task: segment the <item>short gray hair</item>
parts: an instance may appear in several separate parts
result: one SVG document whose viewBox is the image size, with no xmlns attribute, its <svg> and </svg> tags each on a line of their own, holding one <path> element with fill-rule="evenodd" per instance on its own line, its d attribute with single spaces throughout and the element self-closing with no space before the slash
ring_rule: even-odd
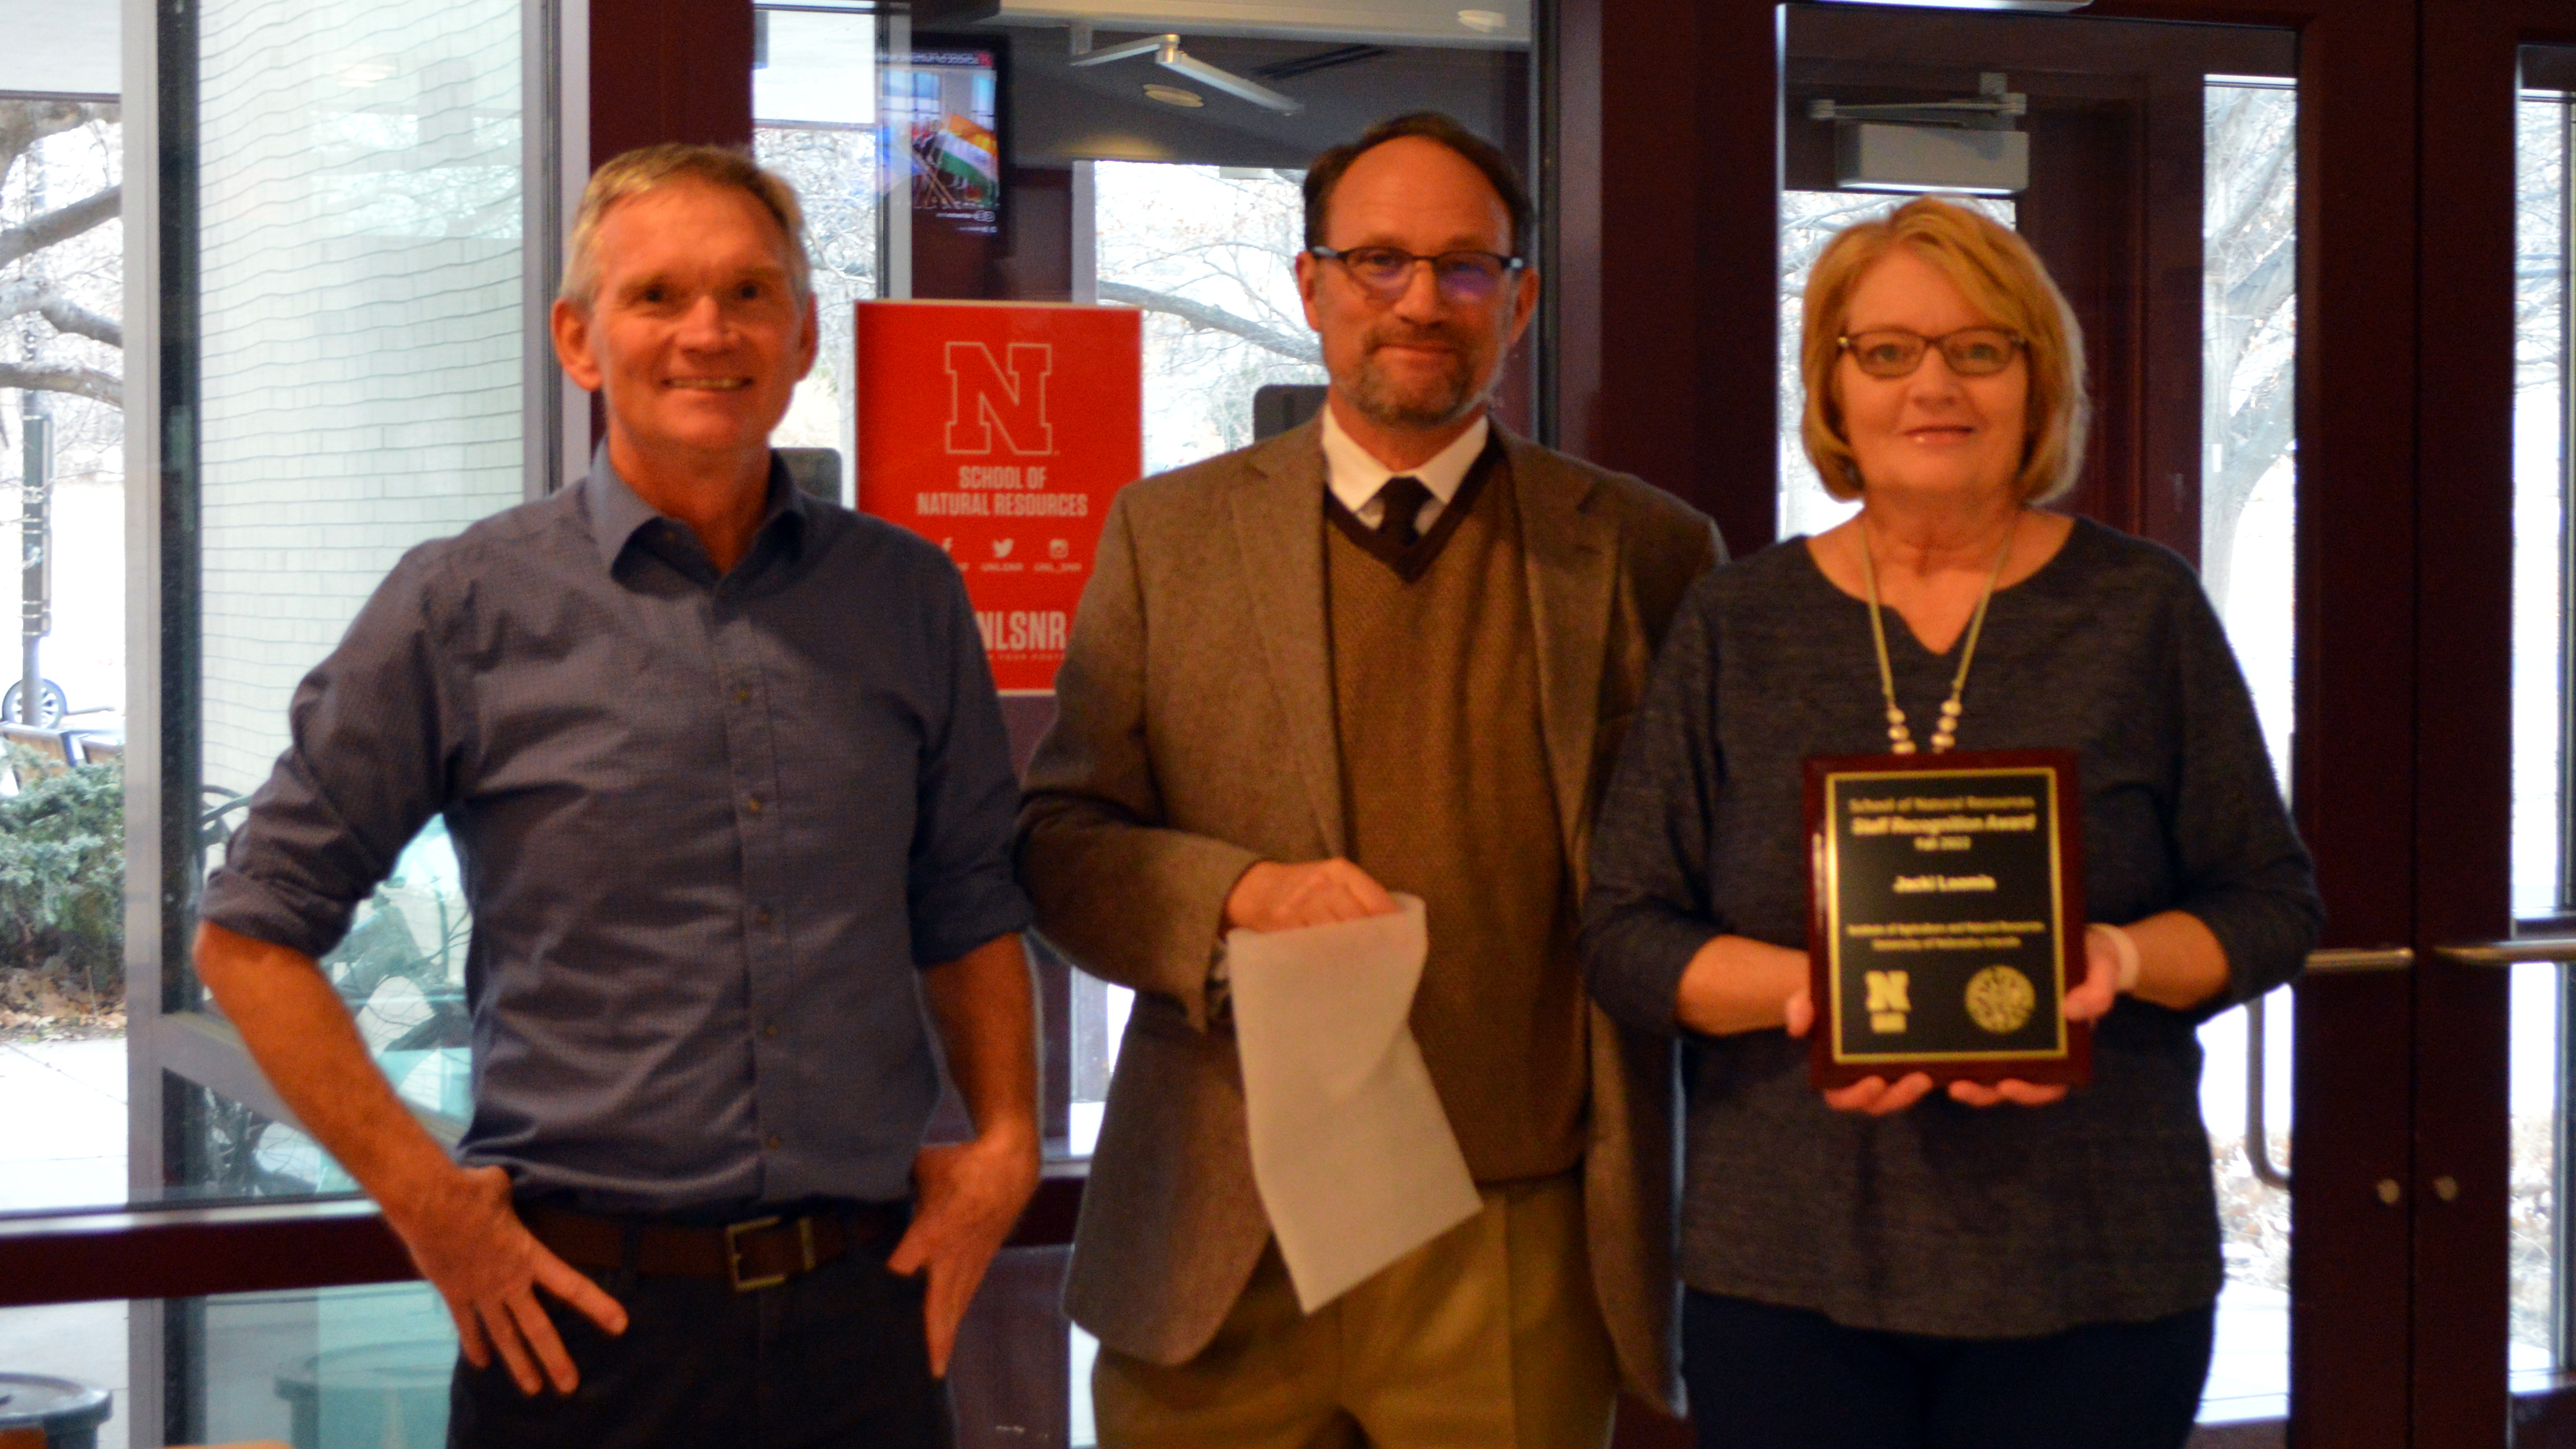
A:
<svg viewBox="0 0 2576 1449">
<path fill-rule="evenodd" d="M 661 143 L 626 151 L 600 166 L 588 182 L 573 226 L 558 299 L 587 313 L 594 302 L 600 276 L 596 251 L 598 229 L 614 206 L 679 180 L 695 180 L 744 193 L 756 199 L 777 222 L 789 243 L 787 259 L 793 293 L 800 304 L 811 299 L 811 263 L 806 247 L 801 205 L 793 185 L 737 149 L 689 143 Z"/>
</svg>

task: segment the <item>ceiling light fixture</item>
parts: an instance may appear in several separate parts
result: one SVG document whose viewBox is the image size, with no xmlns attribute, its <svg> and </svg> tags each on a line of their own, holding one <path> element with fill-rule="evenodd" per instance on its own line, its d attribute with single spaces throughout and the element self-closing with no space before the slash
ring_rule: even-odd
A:
<svg viewBox="0 0 2576 1449">
<path fill-rule="evenodd" d="M 1195 109 L 1205 106 L 1205 99 L 1196 92 L 1185 88 L 1155 83 L 1147 83 L 1140 87 L 1147 98 L 1161 103 L 1178 107 Z"/>
<path fill-rule="evenodd" d="M 1509 18 L 1501 12 L 1489 9 L 1460 9 L 1455 16 L 1461 25 L 1480 34 L 1490 35 L 1509 26 Z"/>
<path fill-rule="evenodd" d="M 1305 109 L 1302 103 L 1258 83 L 1184 53 L 1179 34 L 1169 33 L 1096 49 L 1078 49 L 1068 64 L 1077 67 L 1089 67 L 1149 55 L 1163 68 L 1188 77 L 1214 89 L 1283 114 L 1297 115 Z M 1078 48 L 1089 37 L 1078 29 L 1073 36 Z"/>
</svg>

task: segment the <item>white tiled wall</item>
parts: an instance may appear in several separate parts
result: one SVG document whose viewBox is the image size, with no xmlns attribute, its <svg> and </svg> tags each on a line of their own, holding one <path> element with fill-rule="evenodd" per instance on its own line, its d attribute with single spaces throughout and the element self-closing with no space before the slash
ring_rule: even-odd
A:
<svg viewBox="0 0 2576 1449">
<path fill-rule="evenodd" d="M 202 497 L 206 781 L 242 791 L 264 779 L 286 736 L 286 707 L 295 683 L 330 647 L 403 550 L 521 500 L 520 0 L 206 0 L 201 19 L 200 183 L 203 350 Z"/>
</svg>

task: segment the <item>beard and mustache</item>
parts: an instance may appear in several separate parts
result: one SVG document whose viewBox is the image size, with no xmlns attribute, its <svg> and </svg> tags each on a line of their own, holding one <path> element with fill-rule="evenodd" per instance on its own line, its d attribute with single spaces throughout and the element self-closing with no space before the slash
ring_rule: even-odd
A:
<svg viewBox="0 0 2576 1449">
<path fill-rule="evenodd" d="M 1485 400 L 1495 378 L 1487 378 L 1481 387 L 1477 380 L 1491 351 L 1488 341 L 1471 330 L 1444 323 L 1417 326 L 1390 318 L 1371 328 L 1347 392 L 1352 405 L 1366 418 L 1385 426 L 1408 429 L 1436 428 L 1460 420 Z M 1430 378 L 1399 382 L 1377 363 L 1380 350 L 1389 346 L 1417 346 L 1446 348 L 1446 365 Z"/>
</svg>

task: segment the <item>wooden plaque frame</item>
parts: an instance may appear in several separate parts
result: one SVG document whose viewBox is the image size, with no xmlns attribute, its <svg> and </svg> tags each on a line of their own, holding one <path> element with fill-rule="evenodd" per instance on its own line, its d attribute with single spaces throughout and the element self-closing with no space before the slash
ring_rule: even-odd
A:
<svg viewBox="0 0 2576 1449">
<path fill-rule="evenodd" d="M 2080 1085 L 2090 1080 L 2090 1027 L 2064 1019 L 2060 1003 L 2085 972 L 2082 805 L 2074 753 L 2053 750 L 1808 758 L 1804 763 L 1810 862 L 1810 987 L 1816 1015 L 1809 1032 L 1811 1081 L 1820 1089 L 1923 1071 L 1936 1080 Z M 2051 882 L 1994 897 L 1995 878 L 1975 868 L 2005 854 L 2004 843 L 2027 831 L 2043 840 Z M 1926 870 L 1887 876 L 1896 863 L 1885 848 L 1861 846 L 1832 812 L 1855 803 L 1878 806 L 1865 814 L 1889 819 L 1888 840 L 1912 839 Z M 1968 799 L 2027 798 L 2036 786 L 2036 826 L 2012 824 L 2023 812 L 1969 807 Z M 1918 918 L 1889 920 L 1895 897 L 1920 893 L 1927 910 Z M 2002 920 L 1976 921 L 1970 902 L 2021 905 Z M 2046 909 L 2044 933 L 2005 930 Z M 1980 1031 L 2014 1038 L 1991 1048 L 1976 1045 Z M 1854 870 L 1888 878 L 1875 892 Z M 1872 1050 L 1872 1034 L 1897 1038 Z M 1863 957 L 1852 948 L 1862 938 L 1873 948 Z M 1942 779 L 1956 779 L 1960 788 L 1943 794 Z M 2024 1007 L 2017 1022 L 2011 1013 L 2016 995 Z"/>
</svg>

